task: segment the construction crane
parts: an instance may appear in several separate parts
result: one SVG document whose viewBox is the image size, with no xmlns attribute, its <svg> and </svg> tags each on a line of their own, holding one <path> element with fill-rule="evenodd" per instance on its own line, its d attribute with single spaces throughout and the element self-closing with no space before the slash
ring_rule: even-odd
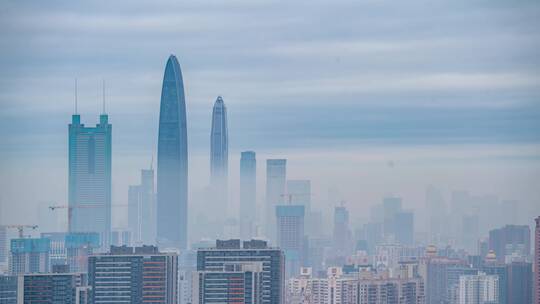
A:
<svg viewBox="0 0 540 304">
<path fill-rule="evenodd" d="M 18 234 L 19 238 L 24 238 L 24 228 L 29 228 L 33 230 L 37 229 L 38 227 L 38 225 L 8 225 L 4 227 L 10 228 L 14 228 L 18 230 Z"/>
<path fill-rule="evenodd" d="M 82 205 L 55 205 L 49 206 L 50 211 L 54 211 L 58 209 L 67 209 L 68 211 L 68 227 L 71 228 L 72 219 L 73 213 L 73 209 L 77 209 L 96 208 L 102 208 L 106 206 L 103 204 L 86 204 Z M 111 207 L 128 207 L 128 205 L 126 204 L 112 204 Z"/>
</svg>

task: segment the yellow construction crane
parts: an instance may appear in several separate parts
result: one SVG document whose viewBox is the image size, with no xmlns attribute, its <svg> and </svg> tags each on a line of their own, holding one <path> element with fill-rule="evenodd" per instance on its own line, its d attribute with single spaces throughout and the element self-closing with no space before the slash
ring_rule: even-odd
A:
<svg viewBox="0 0 540 304">
<path fill-rule="evenodd" d="M 4 227 L 10 228 L 14 228 L 18 230 L 18 234 L 19 238 L 24 238 L 24 228 L 29 228 L 33 230 L 37 229 L 38 227 L 38 225 L 8 225 Z"/>
</svg>

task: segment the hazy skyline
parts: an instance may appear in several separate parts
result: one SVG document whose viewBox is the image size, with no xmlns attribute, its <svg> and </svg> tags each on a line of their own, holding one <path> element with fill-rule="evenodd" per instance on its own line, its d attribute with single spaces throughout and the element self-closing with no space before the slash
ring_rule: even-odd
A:
<svg viewBox="0 0 540 304">
<path fill-rule="evenodd" d="M 240 1 L 150 4 L 102 1 L 79 3 L 5 1 L 0 10 L 0 160 L 0 220 L 8 222 L 30 221 L 36 205 L 44 201 L 67 202 L 67 126 L 74 108 L 74 78 L 79 82 L 79 111 L 83 124 L 94 125 L 101 110 L 101 79 L 107 82 L 107 110 L 113 129 L 113 204 L 127 203 L 127 185 L 136 183 L 141 168 L 148 168 L 156 153 L 160 94 L 164 60 L 173 52 L 181 61 L 186 97 L 190 159 L 190 208 L 197 209 L 197 198 L 209 181 L 209 134 L 213 100 L 221 94 L 228 105 L 231 204 L 237 206 L 240 150 L 253 150 L 258 154 L 258 200 L 264 197 L 265 158 L 287 158 L 288 178 L 312 180 L 315 208 L 333 208 L 326 200 L 328 189 L 338 188 L 341 198 L 348 201 L 354 217 L 360 217 L 385 194 L 403 195 L 405 207 L 422 207 L 425 188 L 429 183 L 441 187 L 447 196 L 452 189 L 467 189 L 476 194 L 494 193 L 502 199 L 518 199 L 529 209 L 539 212 L 540 190 L 540 61 L 540 6 L 535 1 L 474 3 L 467 1 L 409 1 L 403 4 L 389 1 L 338 1 L 330 6 L 321 1 L 286 3 Z M 128 222 L 114 210 L 117 227 Z"/>
</svg>

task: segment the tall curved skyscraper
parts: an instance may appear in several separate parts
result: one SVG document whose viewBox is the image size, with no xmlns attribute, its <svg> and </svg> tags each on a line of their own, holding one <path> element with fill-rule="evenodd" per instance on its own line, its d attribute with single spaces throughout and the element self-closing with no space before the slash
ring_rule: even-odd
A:
<svg viewBox="0 0 540 304">
<path fill-rule="evenodd" d="M 211 185 L 213 194 L 212 202 L 214 205 L 212 206 L 216 213 L 221 216 L 226 215 L 227 208 L 228 186 L 228 140 L 227 117 L 227 109 L 221 96 L 218 96 L 213 107 L 211 133 L 211 153 L 210 157 L 211 177 Z"/>
<path fill-rule="evenodd" d="M 188 189 L 187 135 L 186 122 L 186 112 L 183 82 L 180 66 L 176 57 L 172 54 L 167 61 L 163 81 L 160 109 L 158 144 L 157 175 L 157 241 L 159 246 L 183 249 L 187 248 L 187 211 Z"/>
</svg>

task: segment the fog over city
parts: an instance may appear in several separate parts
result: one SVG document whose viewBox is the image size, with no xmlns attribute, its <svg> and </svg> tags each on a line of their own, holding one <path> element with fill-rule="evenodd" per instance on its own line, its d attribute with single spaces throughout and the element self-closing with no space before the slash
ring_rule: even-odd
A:
<svg viewBox="0 0 540 304">
<path fill-rule="evenodd" d="M 540 214 L 540 55 L 540 6 L 533 1 L 507 2 L 435 1 L 339 1 L 328 7 L 324 1 L 298 1 L 280 4 L 270 1 L 168 1 L 159 5 L 135 1 L 49 2 L 4 1 L 0 7 L 0 186 L 0 222 L 7 224 L 36 223 L 54 229 L 67 225 L 66 209 L 52 214 L 46 206 L 67 204 L 68 184 L 68 126 L 75 107 L 75 78 L 78 83 L 78 111 L 85 126 L 97 124 L 102 108 L 102 79 L 106 84 L 106 111 L 113 126 L 112 159 L 112 204 L 128 204 L 128 186 L 139 183 L 140 169 L 156 167 L 159 109 L 164 66 L 169 55 L 176 54 L 182 69 L 186 99 L 189 160 L 189 240 L 215 237 L 203 229 L 207 220 L 224 215 L 211 213 L 205 194 L 210 180 L 210 132 L 213 103 L 219 94 L 227 105 L 229 144 L 229 184 L 227 218 L 238 218 L 240 151 L 257 151 L 257 211 L 264 210 L 266 158 L 287 158 L 287 179 L 309 179 L 312 183 L 312 208 L 322 213 L 324 223 L 332 224 L 333 208 L 343 203 L 351 211 L 351 223 L 367 223 L 372 207 L 388 196 L 402 196 L 404 208 L 416 210 L 415 232 L 427 232 L 426 190 L 429 185 L 439 188 L 448 207 L 453 191 L 469 191 L 471 196 L 492 198 L 483 208 L 508 200 L 518 201 L 515 223 L 532 225 L 532 215 Z M 127 226 L 127 214 L 123 208 L 113 208 L 112 229 Z M 502 220 L 491 226 L 486 222 L 481 231 L 501 225 Z M 503 217 L 495 206 L 491 213 Z"/>
</svg>

